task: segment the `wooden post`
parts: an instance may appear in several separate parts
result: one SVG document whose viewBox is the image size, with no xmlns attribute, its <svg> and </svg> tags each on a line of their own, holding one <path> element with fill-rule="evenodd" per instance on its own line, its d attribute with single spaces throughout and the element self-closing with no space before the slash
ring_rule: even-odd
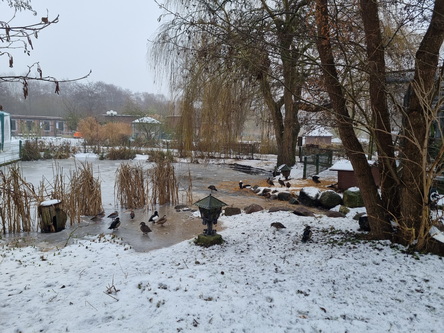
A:
<svg viewBox="0 0 444 333">
<path fill-rule="evenodd" d="M 39 207 L 38 212 L 40 220 L 40 228 L 42 233 L 58 232 L 65 229 L 67 219 L 67 215 L 60 207 L 61 201 L 56 199 L 42 202 Z"/>
</svg>

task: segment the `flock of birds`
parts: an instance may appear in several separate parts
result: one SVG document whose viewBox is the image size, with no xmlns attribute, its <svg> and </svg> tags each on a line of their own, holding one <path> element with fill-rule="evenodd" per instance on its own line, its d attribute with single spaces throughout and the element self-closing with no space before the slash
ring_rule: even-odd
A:
<svg viewBox="0 0 444 333">
<path fill-rule="evenodd" d="M 118 210 L 113 212 L 106 217 L 112 219 L 112 221 L 108 229 L 113 231 L 117 230 L 122 225 L 120 220 Z M 153 215 L 150 217 L 148 221 L 163 226 L 167 221 L 166 214 L 161 217 L 159 216 L 158 211 L 155 211 Z M 151 228 L 144 222 L 140 222 L 140 229 L 143 235 L 148 235 L 149 232 L 152 232 Z M 105 216 L 105 212 L 102 212 L 91 218 L 91 220 L 96 220 Z M 135 214 L 134 210 L 130 210 L 130 218 L 133 219 L 135 218 Z"/>
<path fill-rule="evenodd" d="M 306 225 L 303 232 L 301 241 L 305 243 L 311 240 L 312 234 L 311 226 L 307 225 Z M 274 227 L 276 231 L 277 230 L 285 229 L 286 227 L 280 222 L 273 222 L 272 224 L 271 222 L 271 227 Z"/>
</svg>

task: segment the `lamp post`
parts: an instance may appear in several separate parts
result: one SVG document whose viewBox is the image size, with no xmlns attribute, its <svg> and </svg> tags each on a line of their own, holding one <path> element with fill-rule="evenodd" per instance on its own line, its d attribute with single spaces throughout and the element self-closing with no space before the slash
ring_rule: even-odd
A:
<svg viewBox="0 0 444 333">
<path fill-rule="evenodd" d="M 196 241 L 196 244 L 206 246 L 210 246 L 215 244 L 219 244 L 223 241 L 221 236 L 217 234 L 215 229 L 213 229 L 213 225 L 217 225 L 217 221 L 222 211 L 222 207 L 228 205 L 223 202 L 210 194 L 206 197 L 196 202 L 195 205 L 199 207 L 200 215 L 201 213 L 202 223 L 207 227 L 204 230 L 203 234 L 199 235 Z"/>
</svg>

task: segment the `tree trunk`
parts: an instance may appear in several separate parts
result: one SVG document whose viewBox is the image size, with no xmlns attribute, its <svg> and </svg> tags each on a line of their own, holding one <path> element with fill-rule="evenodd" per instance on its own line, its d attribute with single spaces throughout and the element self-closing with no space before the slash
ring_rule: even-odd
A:
<svg viewBox="0 0 444 333">
<path fill-rule="evenodd" d="M 352 118 L 350 116 L 346 104 L 346 99 L 337 72 L 330 39 L 328 14 L 327 5 L 328 0 L 316 0 L 316 20 L 318 32 L 317 48 L 320 56 L 325 85 L 332 103 L 333 112 L 336 118 L 340 136 L 354 170 L 358 185 L 360 189 L 367 212 L 373 235 L 379 238 L 386 238 L 389 236 L 386 232 L 388 223 L 382 201 L 378 194 L 378 190 L 373 178 L 372 173 L 362 146 L 358 140 L 354 131 Z"/>
<path fill-rule="evenodd" d="M 437 117 L 431 106 L 435 89 L 439 52 L 444 40 L 444 0 L 436 0 L 433 14 L 427 31 L 416 53 L 415 70 L 415 75 L 412 83 L 403 121 L 404 131 L 402 168 L 401 207 L 401 222 L 404 232 L 404 242 L 409 244 L 416 240 L 416 247 L 419 251 L 425 247 L 428 235 L 429 223 L 428 195 L 431 181 L 426 179 L 434 174 L 427 172 L 428 139 L 430 124 Z"/>
</svg>

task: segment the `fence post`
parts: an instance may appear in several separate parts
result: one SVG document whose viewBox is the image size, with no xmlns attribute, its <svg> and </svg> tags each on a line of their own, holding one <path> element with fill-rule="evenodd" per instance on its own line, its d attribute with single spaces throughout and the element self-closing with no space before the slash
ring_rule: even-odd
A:
<svg viewBox="0 0 444 333">
<path fill-rule="evenodd" d="M 307 158 L 308 157 L 304 156 L 304 160 L 303 173 L 303 179 L 304 179 L 308 178 L 306 177 L 307 169 Z"/>
<path fill-rule="evenodd" d="M 316 156 L 315 159 L 316 170 L 316 174 L 319 174 L 319 154 L 314 155 Z"/>
</svg>

